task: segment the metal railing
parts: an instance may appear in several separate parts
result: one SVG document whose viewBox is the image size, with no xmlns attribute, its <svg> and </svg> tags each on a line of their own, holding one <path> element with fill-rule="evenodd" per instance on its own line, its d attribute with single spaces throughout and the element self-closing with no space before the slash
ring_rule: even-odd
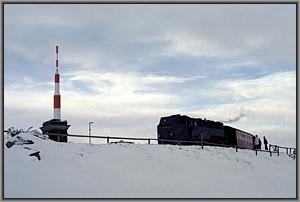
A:
<svg viewBox="0 0 300 202">
<path fill-rule="evenodd" d="M 138 140 L 147 141 L 149 145 L 150 143 L 151 145 L 151 141 L 159 141 L 163 143 L 161 144 L 167 144 L 171 142 L 175 143 L 176 144 L 181 145 L 181 143 L 190 143 L 194 145 L 196 144 L 201 145 L 219 146 L 236 147 L 235 145 L 229 145 L 214 143 L 202 141 L 190 140 L 172 140 L 168 139 L 152 138 L 144 138 L 130 137 L 126 137 L 108 136 L 95 136 L 77 135 L 65 134 L 51 133 L 47 133 L 47 135 L 61 136 L 76 137 L 92 138 L 107 139 L 107 143 L 110 143 L 111 138 L 112 139 L 131 140 Z"/>
<path fill-rule="evenodd" d="M 168 139 L 150 138 L 146 138 L 126 137 L 106 136 L 93 136 L 79 135 L 65 134 L 51 133 L 47 133 L 47 135 L 50 135 L 63 137 L 67 136 L 68 137 L 74 137 L 93 138 L 106 139 L 108 144 L 110 143 L 114 143 L 115 142 L 110 142 L 110 139 L 131 140 L 138 140 L 147 141 L 149 145 L 150 143 L 151 145 L 151 141 L 157 141 L 159 144 L 159 140 L 162 144 L 165 144 L 174 143 L 178 145 L 182 145 L 182 143 L 190 143 L 190 145 L 201 145 L 202 149 L 204 148 L 204 145 L 209 146 L 211 146 L 232 147 L 236 149 L 236 152 L 238 152 L 238 149 L 243 149 L 245 148 L 240 148 L 236 145 L 230 145 L 214 143 L 202 141 L 192 140 L 172 140 Z M 277 145 L 269 144 L 269 150 L 253 149 L 249 149 L 255 151 L 255 154 L 258 155 L 258 152 L 268 152 L 272 157 L 272 153 L 276 153 L 279 157 L 280 149 L 285 149 L 287 155 L 292 156 L 295 160 L 297 153 L 297 152 L 296 148 L 290 147 L 286 147 Z M 8 130 L 4 130 L 3 132 L 8 132 Z"/>
<path fill-rule="evenodd" d="M 118 143 L 116 142 L 110 142 L 110 140 L 136 140 L 147 141 L 147 144 L 151 144 L 151 141 L 155 141 L 159 142 L 163 144 L 168 144 L 172 143 L 180 145 L 187 145 L 183 143 L 186 143 L 192 145 L 198 145 L 202 147 L 202 149 L 206 146 L 213 146 L 230 147 L 235 148 L 236 152 L 238 152 L 238 149 L 242 149 L 244 148 L 240 148 L 236 145 L 230 145 L 214 143 L 202 141 L 192 140 L 194 141 L 184 140 L 174 140 L 155 138 L 147 138 L 127 137 L 107 136 L 93 136 L 81 135 L 63 134 L 51 133 L 47 133 L 47 135 L 61 136 L 74 137 L 91 138 L 106 139 L 106 144 L 113 143 Z M 254 150 L 257 157 L 259 151 L 260 152 L 266 152 L 270 154 L 271 157 L 273 153 L 276 153 L 278 157 L 280 148 L 285 149 L 286 149 L 286 153 L 289 154 L 288 151 L 289 150 L 291 155 L 291 151 L 293 150 L 293 152 L 296 156 L 296 148 L 285 147 L 276 145 L 269 144 L 269 150 L 251 149 L 248 150 Z"/>
<path fill-rule="evenodd" d="M 297 152 L 296 148 L 290 147 L 286 147 L 270 144 L 269 145 L 269 151 L 277 152 L 278 153 L 278 157 L 279 155 L 280 149 L 284 149 L 286 150 L 286 154 L 289 155 L 293 155 L 294 158 L 294 160 Z"/>
</svg>

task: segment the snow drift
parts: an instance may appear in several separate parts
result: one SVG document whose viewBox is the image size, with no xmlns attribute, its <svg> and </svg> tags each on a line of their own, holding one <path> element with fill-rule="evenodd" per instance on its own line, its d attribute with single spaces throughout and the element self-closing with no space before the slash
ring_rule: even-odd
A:
<svg viewBox="0 0 300 202">
<path fill-rule="evenodd" d="M 257 157 L 254 151 L 246 150 L 241 150 L 237 152 L 232 148 L 209 147 L 187 146 L 129 144 L 125 143 L 92 145 L 75 143 L 60 143 L 49 140 L 35 130 L 31 132 L 24 132 L 12 137 L 8 135 L 4 135 L 4 143 L 16 141 L 14 145 L 10 147 L 4 146 L 4 198 L 11 198 L 137 198 L 296 198 L 296 161 L 282 152 L 278 158 L 275 154 L 271 158 L 268 153 L 259 152 Z M 38 153 L 40 159 L 36 156 L 32 153 Z M 33 143 L 27 144 L 30 139 Z M 25 142 L 20 141 L 21 137 Z"/>
</svg>

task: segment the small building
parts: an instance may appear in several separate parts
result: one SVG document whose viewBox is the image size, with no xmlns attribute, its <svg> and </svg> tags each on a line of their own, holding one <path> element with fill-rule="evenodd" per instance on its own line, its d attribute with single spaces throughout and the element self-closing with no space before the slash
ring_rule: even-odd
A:
<svg viewBox="0 0 300 202">
<path fill-rule="evenodd" d="M 45 121 L 40 128 L 42 130 L 43 134 L 47 134 L 49 137 L 49 139 L 59 142 L 67 142 L 67 136 L 51 135 L 51 133 L 59 134 L 63 134 L 67 135 L 68 134 L 67 131 L 70 126 L 71 125 L 68 125 L 66 120 L 62 121 L 58 119 L 52 119 L 48 121 Z"/>
</svg>

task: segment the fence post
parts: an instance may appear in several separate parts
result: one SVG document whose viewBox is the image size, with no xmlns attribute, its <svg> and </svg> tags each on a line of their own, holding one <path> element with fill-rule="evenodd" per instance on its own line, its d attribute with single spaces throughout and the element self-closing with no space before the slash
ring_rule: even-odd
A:
<svg viewBox="0 0 300 202">
<path fill-rule="evenodd" d="M 109 135 L 107 138 L 107 145 L 109 142 Z"/>
<path fill-rule="evenodd" d="M 204 148 L 203 141 L 203 132 L 200 133 L 201 138 L 200 136 L 201 139 L 202 149 Z"/>
<path fill-rule="evenodd" d="M 148 139 L 148 144 L 150 144 L 150 139 Z"/>
<path fill-rule="evenodd" d="M 256 155 L 257 157 L 257 150 L 255 150 Z"/>
<path fill-rule="evenodd" d="M 294 154 L 293 157 L 294 161 L 296 158 L 296 149 L 294 149 L 293 154 Z"/>
<path fill-rule="evenodd" d="M 272 151 L 270 151 L 270 157 L 272 157 Z"/>
</svg>

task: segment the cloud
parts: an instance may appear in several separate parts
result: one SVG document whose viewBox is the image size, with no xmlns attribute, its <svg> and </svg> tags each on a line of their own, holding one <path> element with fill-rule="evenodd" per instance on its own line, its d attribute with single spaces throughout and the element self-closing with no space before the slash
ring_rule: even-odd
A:
<svg viewBox="0 0 300 202">
<path fill-rule="evenodd" d="M 146 61 L 149 54 L 151 62 L 153 55 L 159 55 L 167 52 L 172 53 L 183 53 L 198 56 L 219 57 L 240 56 L 243 52 L 244 56 L 263 63 L 281 60 L 295 63 L 295 45 L 295 5 L 205 5 L 198 5 L 114 5 L 40 5 L 31 6 L 17 5 L 6 5 L 5 20 L 6 32 L 14 32 L 6 36 L 6 43 L 26 44 L 29 53 L 38 53 L 40 49 L 31 46 L 34 42 L 39 42 L 39 46 L 46 47 L 58 41 L 61 45 L 70 46 L 66 54 L 74 50 L 72 54 L 78 57 L 72 57 L 73 60 L 79 60 L 91 54 L 100 57 L 99 51 L 107 57 L 113 57 L 112 61 L 125 60 L 129 61 L 140 58 Z M 81 63 L 89 64 L 88 58 Z M 83 54 L 76 55 L 81 48 Z M 89 57 L 93 61 L 98 57 Z M 28 40 L 23 40 L 24 36 Z M 46 43 L 44 38 L 48 39 Z M 282 38 L 286 40 L 277 40 Z"/>
<path fill-rule="evenodd" d="M 238 49 L 228 49 L 228 47 L 222 47 L 222 44 L 218 43 L 215 41 L 206 38 L 202 38 L 198 34 L 192 35 L 190 34 L 192 33 L 188 33 L 182 32 L 184 33 L 171 33 L 165 36 L 166 40 L 170 40 L 171 41 L 169 46 L 165 48 L 165 54 L 168 55 L 188 55 L 200 57 L 236 57 L 240 55 L 242 50 Z"/>
<path fill-rule="evenodd" d="M 67 82 L 68 89 L 72 89 L 74 86 L 74 82 L 82 82 L 86 84 L 89 88 L 94 90 L 95 93 L 104 93 L 107 95 L 116 95 L 120 96 L 126 94 L 132 94 L 138 92 L 152 92 L 156 89 L 159 93 L 159 89 L 169 85 L 176 84 L 182 84 L 187 82 L 205 78 L 202 76 L 178 76 L 160 75 L 150 74 L 131 72 L 102 72 L 96 71 L 92 72 L 86 71 L 75 71 L 77 72 L 68 73 L 64 75 Z"/>
</svg>

